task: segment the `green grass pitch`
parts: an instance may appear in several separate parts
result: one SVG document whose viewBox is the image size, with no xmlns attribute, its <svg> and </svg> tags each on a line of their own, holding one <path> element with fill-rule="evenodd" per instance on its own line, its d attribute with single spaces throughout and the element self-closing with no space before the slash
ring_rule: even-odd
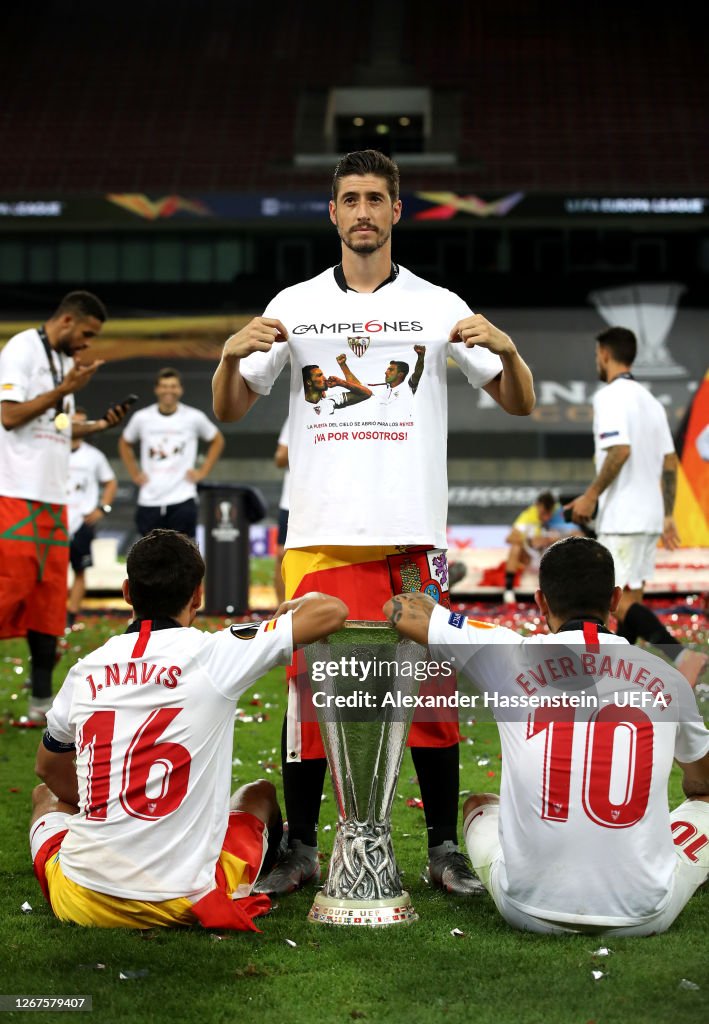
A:
<svg viewBox="0 0 709 1024">
<path fill-rule="evenodd" d="M 706 1024 L 709 1018 L 709 892 L 700 890 L 668 934 L 648 939 L 543 938 L 514 932 L 502 922 L 488 897 L 464 901 L 428 889 L 419 876 L 425 860 L 424 813 L 405 801 L 419 795 L 409 754 L 405 755 L 393 815 L 394 848 L 420 920 L 417 924 L 380 930 L 336 929 L 309 924 L 306 917 L 313 895 L 312 888 L 285 899 L 261 924 L 261 935 L 216 935 L 198 929 L 180 932 L 87 930 L 61 924 L 52 917 L 31 871 L 27 837 L 34 758 L 40 731 L 10 727 L 8 719 L 24 710 L 25 645 L 6 641 L 0 648 L 0 994 L 93 996 L 92 1020 L 103 1022 L 262 1022 L 266 1024 L 347 1024 L 352 1021 L 407 1022 L 469 1021 L 478 1024 L 668 1024 Z M 246 715 L 266 715 L 266 720 L 235 723 L 233 786 L 263 775 L 280 786 L 278 744 L 285 701 L 284 670 L 273 670 L 241 699 Z M 499 745 L 494 725 L 469 725 L 462 719 L 461 790 L 498 789 L 500 775 Z M 72 661 L 124 626 L 119 616 L 96 616 L 69 638 L 69 647 L 54 676 L 57 687 Z M 321 850 L 328 855 L 337 813 L 328 783 L 320 821 Z M 30 1019 L 67 1020 L 68 1013 L 36 1012 Z M 677 773 L 671 781 L 671 804 L 682 799 Z M 598 957 L 594 951 L 609 943 L 612 954 Z M 200 619 L 200 627 L 215 628 L 223 623 Z M 699 988 L 682 986 L 683 978 Z M 20 909 L 27 900 L 31 914 Z M 594 981 L 593 970 L 605 973 Z"/>
</svg>

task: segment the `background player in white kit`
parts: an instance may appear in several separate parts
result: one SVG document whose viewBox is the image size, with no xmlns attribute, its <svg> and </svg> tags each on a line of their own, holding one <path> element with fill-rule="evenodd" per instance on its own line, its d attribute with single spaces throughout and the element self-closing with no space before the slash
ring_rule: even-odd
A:
<svg viewBox="0 0 709 1024">
<path fill-rule="evenodd" d="M 230 802 L 234 709 L 239 696 L 268 669 L 291 660 L 294 644 L 311 642 L 343 625 L 348 608 L 335 598 L 313 593 L 279 608 L 278 617 L 260 623 L 252 622 L 213 634 L 190 628 L 202 600 L 203 561 L 194 542 L 178 532 L 158 530 L 137 542 L 129 552 L 123 594 L 137 616 L 127 630 L 78 662 L 68 675 L 47 716 L 47 730 L 37 753 L 36 770 L 45 783 L 34 789 L 30 838 L 35 872 L 55 914 L 63 920 L 90 926 L 141 928 L 195 923 L 224 928 L 252 928 L 251 918 L 269 908 L 268 899 L 249 897 L 269 842 L 272 853 L 280 840 L 282 824 L 273 786 L 264 780 L 241 788 Z"/>
<path fill-rule="evenodd" d="M 72 436 L 67 493 L 68 532 L 70 540 L 69 559 L 74 576 L 67 599 L 67 626 L 72 626 L 80 609 L 86 590 L 85 571 L 93 564 L 91 547 L 95 536 L 95 527 L 111 512 L 117 489 L 116 477 L 105 455 L 94 446 Z M 87 420 L 86 409 L 77 407 L 72 417 L 72 427 Z"/>
<path fill-rule="evenodd" d="M 197 483 L 206 478 L 219 458 L 224 448 L 224 436 L 202 411 L 180 402 L 183 392 L 181 377 L 176 369 L 165 367 L 157 373 L 154 391 L 158 402 L 133 414 L 119 441 L 119 453 L 132 480 L 139 488 L 135 527 L 144 536 L 155 528 L 176 529 L 191 537 L 195 537 L 197 521 Z M 209 445 L 202 464 L 198 470 L 195 466 L 200 439 Z M 136 458 L 133 445 L 140 443 L 140 466 Z"/>
<path fill-rule="evenodd" d="M 618 633 L 632 643 L 641 638 L 663 649 L 692 684 L 696 681 L 707 661 L 706 655 L 682 648 L 651 610 L 642 604 L 645 584 L 653 576 L 658 540 L 671 551 L 681 544 L 673 516 L 676 491 L 678 461 L 664 406 L 633 378 L 631 370 L 638 349 L 634 332 L 624 327 L 610 327 L 596 337 L 596 363 L 599 379 L 607 385 L 593 396 L 594 418 L 593 422 L 596 476 L 584 493 L 566 506 L 572 513 L 573 521 L 583 525 L 595 515 L 595 528 L 598 539 L 613 555 L 617 583 L 624 591 L 615 615 L 618 621 Z"/>
<path fill-rule="evenodd" d="M 522 700 L 521 710 L 495 709 L 502 747 L 501 794 L 472 794 L 464 803 L 464 833 L 471 861 L 505 919 L 514 927 L 549 934 L 600 932 L 622 936 L 655 934 L 668 928 L 709 873 L 709 737 L 687 679 L 665 662 L 608 631 L 605 624 L 621 596 L 609 550 L 590 538 L 572 537 L 555 542 L 542 556 L 536 601 L 553 633 L 523 638 L 511 630 L 451 614 L 421 594 L 401 594 L 386 605 L 387 614 L 400 633 L 430 647 L 433 658 L 454 660 L 484 696 Z M 674 757 L 681 763 L 686 801 L 669 814 L 666 791 Z M 598 701 L 581 706 L 533 707 L 533 698 L 563 695 Z"/>
</svg>

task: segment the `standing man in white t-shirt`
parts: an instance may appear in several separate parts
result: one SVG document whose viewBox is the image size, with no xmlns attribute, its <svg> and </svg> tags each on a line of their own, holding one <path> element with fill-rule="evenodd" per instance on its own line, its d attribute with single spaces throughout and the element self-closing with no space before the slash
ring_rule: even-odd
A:
<svg viewBox="0 0 709 1024">
<path fill-rule="evenodd" d="M 66 518 L 66 489 L 75 393 L 87 385 L 104 361 L 79 362 L 79 356 L 99 334 L 108 314 L 102 302 L 92 293 L 76 290 L 64 296 L 54 314 L 39 329 L 28 329 L 10 338 L 0 354 L 0 592 L 0 638 L 26 637 L 31 655 L 31 699 L 28 714 L 30 721 L 41 725 L 51 701 L 53 668 L 56 660 L 57 639 L 65 629 L 69 543 Z M 75 425 L 74 436 L 81 437 L 116 426 L 124 417 L 126 410 L 118 404 L 107 411 L 103 418 Z"/>
<path fill-rule="evenodd" d="M 201 603 L 204 563 L 194 541 L 175 531 L 157 530 L 137 542 L 129 552 L 123 594 L 136 616 L 124 634 L 111 637 L 103 646 L 81 659 L 68 675 L 47 716 L 47 729 L 37 752 L 36 771 L 44 783 L 34 789 L 30 839 L 35 873 L 56 917 L 84 926 L 141 928 L 178 926 L 200 922 L 207 927 L 255 929 L 251 919 L 269 909 L 268 899 L 251 897 L 251 890 L 267 850 L 276 850 L 283 829 L 273 783 L 263 780 L 242 787 L 230 800 L 234 712 L 240 695 L 269 669 L 289 661 L 295 644 L 308 643 L 343 625 L 348 608 L 334 597 L 312 593 L 281 607 L 276 619 L 239 625 L 211 634 L 191 627 Z"/>
<path fill-rule="evenodd" d="M 512 339 L 448 290 L 431 284 L 392 262 L 391 231 L 402 215 L 397 164 L 375 150 L 347 154 L 336 166 L 329 212 L 341 242 L 341 262 L 313 279 L 280 292 L 260 316 L 227 341 L 213 380 L 214 411 L 219 420 L 240 420 L 261 395 L 267 395 L 285 364 L 291 362 L 289 429 L 290 503 L 288 536 L 283 567 L 288 597 L 314 588 L 342 597 L 354 620 L 382 620 L 382 605 L 390 595 L 406 588 L 421 589 L 448 604 L 448 568 L 445 555 L 447 507 L 447 363 L 454 359 L 473 387 L 482 388 L 508 413 L 527 416 L 535 405 L 532 378 Z M 288 892 L 318 878 L 317 824 L 326 765 L 317 721 L 298 685 L 298 666 L 292 670 L 288 709 L 282 736 L 283 777 L 290 846 L 285 859 L 258 886 L 269 892 Z M 424 806 L 428 843 L 427 879 L 456 895 L 481 891 L 457 845 L 459 735 L 457 714 L 453 712 L 428 722 L 416 715 L 408 736 Z M 387 366 L 425 356 L 425 366 L 406 410 L 387 409 L 386 416 L 372 395 Z M 325 386 L 328 400 L 318 399 Z"/>
<path fill-rule="evenodd" d="M 69 561 L 74 575 L 67 601 L 67 627 L 73 626 L 86 592 L 85 572 L 92 564 L 92 545 L 95 535 L 95 528 L 106 516 L 110 515 L 117 490 L 117 479 L 105 455 L 92 445 L 83 443 L 81 439 L 72 437 L 67 488 L 68 533 L 70 538 Z M 87 413 L 85 409 L 77 407 L 72 417 L 72 427 L 87 421 Z"/>
<path fill-rule="evenodd" d="M 615 564 L 616 582 L 624 592 L 615 614 L 619 624 L 617 632 L 632 644 L 640 637 L 663 649 L 693 685 L 707 662 L 706 656 L 682 647 L 643 602 L 645 583 L 653 576 L 658 540 L 669 550 L 679 548 L 680 540 L 673 516 L 676 492 L 678 461 L 666 413 L 660 402 L 632 376 L 631 369 L 638 349 L 634 332 L 624 327 L 610 327 L 596 337 L 596 365 L 599 378 L 606 386 L 597 391 L 593 398 L 594 418 L 593 422 L 596 477 L 583 494 L 568 504 L 574 522 L 584 526 L 595 514 L 595 528 L 598 540 L 610 550 Z"/>
<path fill-rule="evenodd" d="M 503 917 L 514 927 L 544 934 L 597 933 L 619 936 L 651 935 L 667 930 L 709 873 L 709 736 L 687 680 L 664 661 L 607 631 L 607 619 L 621 597 L 610 552 L 590 538 L 570 537 L 556 542 L 542 555 L 536 602 L 552 633 L 523 638 L 511 630 L 446 612 L 422 594 L 398 594 L 384 610 L 401 634 L 429 647 L 433 659 L 452 661 L 479 691 L 478 700 L 494 711 L 502 746 L 501 794 L 472 794 L 463 807 L 465 841 L 473 864 Z M 669 813 L 667 786 L 674 758 L 681 764 L 686 801 Z"/>
<path fill-rule="evenodd" d="M 170 367 L 158 371 L 154 391 L 158 402 L 133 414 L 119 441 L 119 453 L 133 482 L 139 489 L 135 520 L 138 532 L 144 536 L 156 528 L 175 529 L 191 537 L 195 537 L 197 521 L 197 483 L 206 478 L 222 453 L 224 446 L 224 436 L 202 411 L 179 402 L 183 394 L 180 372 Z M 207 441 L 208 447 L 202 465 L 195 469 L 199 440 Z M 140 465 L 136 458 L 134 446 L 140 442 Z"/>
</svg>

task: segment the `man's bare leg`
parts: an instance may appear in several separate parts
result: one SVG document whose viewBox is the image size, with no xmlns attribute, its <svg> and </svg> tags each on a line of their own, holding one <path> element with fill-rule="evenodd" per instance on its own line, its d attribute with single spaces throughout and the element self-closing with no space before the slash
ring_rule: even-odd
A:
<svg viewBox="0 0 709 1024">
<path fill-rule="evenodd" d="M 643 604 L 644 588 L 625 589 L 615 615 L 618 621 L 617 633 L 634 644 L 639 636 L 660 649 L 673 661 L 678 671 L 686 678 L 693 688 L 709 662 L 709 655 L 683 647 L 668 631 L 653 612 Z"/>
<path fill-rule="evenodd" d="M 86 591 L 85 573 L 82 571 L 75 574 L 68 596 L 67 605 L 68 625 L 73 625 L 73 621 L 80 610 Z"/>
<path fill-rule="evenodd" d="M 276 790 L 272 783 L 267 780 L 260 779 L 239 788 L 231 797 L 230 810 L 250 813 L 264 823 L 268 830 L 268 846 L 260 874 L 265 875 L 275 863 L 283 835 L 283 820 L 277 797 Z"/>
<path fill-rule="evenodd" d="M 40 783 L 32 790 L 32 813 L 30 823 L 31 826 L 42 817 L 50 813 L 59 812 L 73 815 L 79 812 L 78 806 L 61 801 L 44 783 Z"/>
<path fill-rule="evenodd" d="M 465 822 L 468 817 L 473 811 L 482 806 L 489 804 L 499 804 L 500 799 L 498 794 L 484 793 L 477 794 L 473 793 L 468 796 L 464 802 L 463 807 L 463 821 Z"/>
<path fill-rule="evenodd" d="M 514 581 L 517 573 L 525 568 L 530 563 L 530 557 L 522 542 L 511 542 L 509 549 L 505 569 L 505 587 L 503 599 L 506 603 L 514 603 L 516 599 L 514 592 Z"/>
</svg>

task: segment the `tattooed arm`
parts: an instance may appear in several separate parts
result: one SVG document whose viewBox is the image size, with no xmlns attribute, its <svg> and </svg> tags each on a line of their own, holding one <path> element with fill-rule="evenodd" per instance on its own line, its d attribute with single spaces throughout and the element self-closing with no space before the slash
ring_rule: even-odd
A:
<svg viewBox="0 0 709 1024">
<path fill-rule="evenodd" d="M 433 611 L 438 605 L 427 595 L 419 592 L 396 595 L 383 606 L 383 612 L 399 633 L 425 646 L 428 642 L 429 622 Z"/>
<path fill-rule="evenodd" d="M 599 496 L 614 482 L 630 455 L 630 445 L 616 445 L 609 447 L 606 451 L 606 457 L 596 477 L 583 494 L 565 506 L 565 509 L 571 509 L 573 522 L 582 523 L 592 518 Z"/>
</svg>

